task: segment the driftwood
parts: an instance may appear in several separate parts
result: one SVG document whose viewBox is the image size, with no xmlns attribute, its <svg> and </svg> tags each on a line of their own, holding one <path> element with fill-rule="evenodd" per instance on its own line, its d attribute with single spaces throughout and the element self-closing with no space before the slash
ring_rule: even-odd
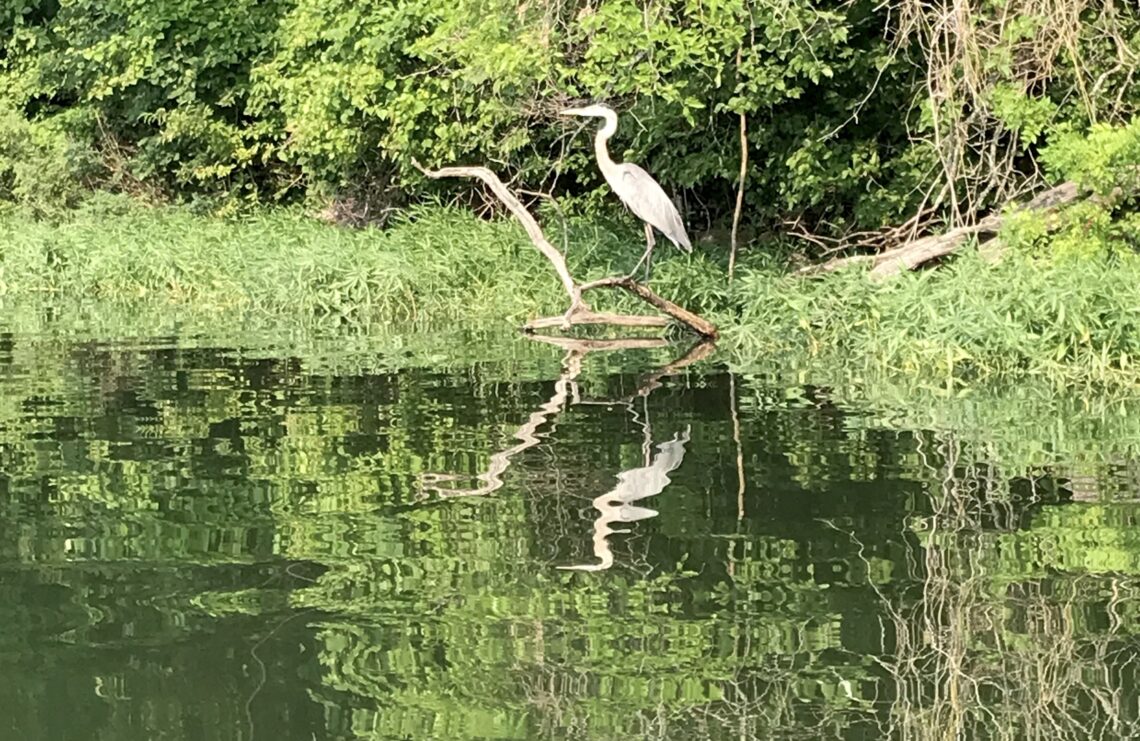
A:
<svg viewBox="0 0 1140 741">
<path fill-rule="evenodd" d="M 667 327 L 671 319 L 684 325 L 701 337 L 712 340 L 718 337 L 717 327 L 705 319 L 659 296 L 643 284 L 636 282 L 630 277 L 611 277 L 580 284 L 573 279 L 560 252 L 548 241 L 536 220 L 494 172 L 485 167 L 471 166 L 458 166 L 427 170 L 417 162 L 412 162 L 425 176 L 434 179 L 453 177 L 475 178 L 484 182 L 522 225 L 534 245 L 551 263 L 569 297 L 570 307 L 563 315 L 532 320 L 523 327 L 529 331 L 545 328 L 557 328 L 566 329 L 574 325 L 593 324 L 633 327 Z M 667 316 L 623 315 L 593 311 L 582 297 L 585 292 L 602 288 L 617 288 L 627 291 Z"/>
<path fill-rule="evenodd" d="M 1008 216 L 1000 214 L 991 214 L 974 224 L 953 229 L 943 234 L 924 237 L 908 242 L 902 246 L 872 255 L 861 255 L 837 258 L 821 264 L 808 266 L 799 270 L 798 274 L 817 274 L 830 272 L 855 265 L 872 265 L 870 273 L 873 278 L 885 278 L 906 270 L 912 270 L 932 260 L 952 253 L 973 237 L 993 236 L 999 232 Z M 1082 194 L 1076 183 L 1067 182 L 1041 193 L 1013 212 L 1018 213 L 1029 211 L 1039 212 L 1044 215 L 1060 206 L 1075 202 Z M 981 245 L 982 251 L 992 256 L 999 251 L 991 239 Z"/>
</svg>

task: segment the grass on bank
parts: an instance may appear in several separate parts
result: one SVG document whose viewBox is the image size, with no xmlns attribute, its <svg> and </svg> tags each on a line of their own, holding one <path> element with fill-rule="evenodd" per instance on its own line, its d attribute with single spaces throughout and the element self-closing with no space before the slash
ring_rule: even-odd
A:
<svg viewBox="0 0 1140 741">
<path fill-rule="evenodd" d="M 147 209 L 113 198 L 97 198 L 59 223 L 41 222 L 11 210 L 0 217 L 0 302 L 58 304 L 80 301 L 174 310 L 221 317 L 256 316 L 264 323 L 370 326 L 429 322 L 508 327 L 530 316 L 562 312 L 566 301 L 551 269 L 512 220 L 482 221 L 467 212 L 441 207 L 415 210 L 387 230 L 349 230 L 318 223 L 294 211 L 278 210 L 227 220 L 197 216 L 178 208 Z M 752 251 L 731 293 L 715 258 L 722 250 L 700 245 L 691 257 L 662 244 L 654 273 L 655 290 L 718 321 L 735 367 L 792 376 L 806 372 L 815 378 L 882 379 L 903 375 L 947 394 L 984 379 L 1036 378 L 1056 382 L 1128 386 L 1140 378 L 1140 258 L 1119 249 L 1088 249 L 1077 257 L 1049 258 L 1014 250 L 995 265 L 968 253 L 948 264 L 876 285 L 858 270 L 809 279 L 790 276 L 760 247 Z M 577 221 L 570 224 L 568 262 L 582 280 L 618 271 L 635 261 L 640 249 L 633 228 L 621 234 L 604 224 Z M 562 243 L 556 219 L 547 221 L 553 242 Z M 598 296 L 597 304 L 625 299 Z"/>
<path fill-rule="evenodd" d="M 13 213 L 6 217 L 8 235 L 0 252 L 0 295 L 11 297 L 43 296 L 117 303 L 155 303 L 189 307 L 202 312 L 241 312 L 293 318 L 304 323 L 319 317 L 331 323 L 379 319 L 400 321 L 524 314 L 557 298 L 556 287 L 544 273 L 542 261 L 508 223 L 482 223 L 462 213 L 440 208 L 414 214 L 391 230 L 349 230 L 328 226 L 290 210 L 269 211 L 233 219 L 210 219 L 177 208 L 145 209 L 114 199 L 102 199 L 57 223 L 39 222 Z M 520 296 L 519 286 L 529 286 Z"/>
<path fill-rule="evenodd" d="M 1131 384 L 1140 377 L 1140 258 L 1132 254 L 1106 253 L 1080 258 L 1042 259 L 1011 252 L 999 264 L 991 264 L 969 251 L 949 264 L 930 270 L 908 273 L 878 285 L 857 269 L 815 279 L 803 279 L 755 270 L 743 276 L 737 297 L 739 314 L 731 332 L 736 363 L 743 366 L 829 367 L 859 370 L 871 375 L 900 374 L 914 376 L 950 392 L 979 379 L 1039 377 L 1070 383 Z"/>
</svg>

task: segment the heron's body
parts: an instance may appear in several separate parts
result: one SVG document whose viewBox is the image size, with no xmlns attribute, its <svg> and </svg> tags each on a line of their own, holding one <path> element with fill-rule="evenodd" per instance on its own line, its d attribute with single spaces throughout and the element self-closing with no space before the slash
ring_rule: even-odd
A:
<svg viewBox="0 0 1140 741">
<path fill-rule="evenodd" d="M 619 198 L 646 226 L 647 248 L 643 261 L 650 256 L 654 244 L 653 229 L 657 229 L 677 247 L 687 252 L 692 251 L 691 243 L 680 215 L 672 201 L 651 175 L 638 165 L 631 163 L 615 163 L 608 153 L 608 140 L 616 133 L 618 122 L 616 113 L 604 105 L 593 105 L 585 108 L 565 110 L 563 114 L 598 117 L 604 118 L 605 123 L 595 136 L 595 151 L 599 167 L 608 184 Z"/>
</svg>

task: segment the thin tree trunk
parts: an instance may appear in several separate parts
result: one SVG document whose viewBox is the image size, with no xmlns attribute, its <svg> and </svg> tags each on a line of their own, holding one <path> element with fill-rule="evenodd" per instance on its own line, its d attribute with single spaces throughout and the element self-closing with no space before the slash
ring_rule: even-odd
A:
<svg viewBox="0 0 1140 741">
<path fill-rule="evenodd" d="M 738 186 L 732 224 L 730 243 L 730 256 L 728 270 L 728 281 L 731 286 L 733 280 L 738 246 L 738 232 L 742 211 L 748 160 L 747 131 L 747 115 L 742 111 L 739 115 L 739 129 L 741 156 L 741 162 L 738 180 Z M 742 48 L 738 48 L 736 56 L 736 63 L 738 74 L 742 63 Z"/>
</svg>

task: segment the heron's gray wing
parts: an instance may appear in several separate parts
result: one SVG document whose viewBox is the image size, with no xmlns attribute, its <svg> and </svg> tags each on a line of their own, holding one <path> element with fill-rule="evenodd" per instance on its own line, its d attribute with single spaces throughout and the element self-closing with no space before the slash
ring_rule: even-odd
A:
<svg viewBox="0 0 1140 741">
<path fill-rule="evenodd" d="M 620 172 L 614 187 L 617 194 L 635 215 L 659 230 L 677 246 L 687 251 L 691 250 L 691 244 L 680 216 L 674 204 L 662 188 L 649 173 L 634 163 L 623 163 L 617 166 Z"/>
</svg>

